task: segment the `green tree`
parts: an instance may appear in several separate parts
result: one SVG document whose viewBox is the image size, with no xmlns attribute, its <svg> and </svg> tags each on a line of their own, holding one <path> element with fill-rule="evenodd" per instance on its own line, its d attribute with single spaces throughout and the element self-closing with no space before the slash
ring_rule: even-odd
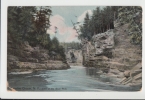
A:
<svg viewBox="0 0 145 100">
<path fill-rule="evenodd" d="M 142 8 L 139 6 L 120 6 L 118 10 L 118 17 L 121 23 L 121 24 L 125 24 L 128 23 L 129 25 L 129 32 L 131 40 L 132 43 L 142 45 L 142 21 L 141 23 L 142 19 Z"/>
<path fill-rule="evenodd" d="M 47 6 L 41 7 L 43 6 L 39 7 L 39 9 L 37 9 L 36 13 L 33 14 L 33 20 L 35 28 L 35 30 L 37 33 L 38 34 L 46 34 L 47 28 L 51 27 L 50 26 L 50 22 L 49 19 L 51 15 L 52 11 L 51 11 L 49 6 Z"/>
<path fill-rule="evenodd" d="M 87 13 L 85 18 L 84 19 L 84 24 L 80 26 L 80 30 L 81 34 L 79 35 L 79 39 L 86 38 L 90 41 L 93 35 L 96 34 L 102 33 L 106 31 L 111 28 L 112 29 L 114 28 L 114 24 L 113 21 L 118 17 L 116 17 L 118 13 L 118 9 L 117 5 L 116 7 L 105 6 L 107 7 L 105 7 L 102 9 L 99 8 L 101 7 L 97 7 L 94 11 L 93 9 L 93 15 L 90 17 L 92 18 L 90 18 L 88 13 Z"/>
<path fill-rule="evenodd" d="M 52 42 L 51 50 L 57 52 L 58 52 L 59 48 L 58 50 L 59 44 L 59 42 L 57 38 L 55 37 L 54 37 L 51 42 Z"/>
<path fill-rule="evenodd" d="M 18 41 L 21 42 L 21 41 L 26 39 L 26 34 L 27 36 L 31 28 L 32 23 L 31 19 L 32 17 L 32 13 L 31 15 L 32 11 L 36 8 L 34 7 L 21 7 L 17 6 L 19 7 L 8 7 L 8 34 L 11 34 L 11 38 L 12 37 L 14 41 Z"/>
<path fill-rule="evenodd" d="M 59 45 L 59 42 L 57 38 L 55 36 L 51 41 L 49 34 L 46 34 L 47 29 L 50 27 L 50 23 L 49 19 L 52 12 L 51 11 L 50 7 L 47 6 L 43 7 L 35 7 L 20 6 L 16 7 L 8 7 L 8 40 L 12 40 L 13 44 L 12 42 L 13 45 L 20 43 L 23 45 L 24 43 L 24 41 L 28 41 L 31 46 L 33 47 L 38 45 L 46 49 L 51 53 L 51 50 L 56 56 L 56 54 L 59 56 L 55 57 L 59 60 L 61 60 L 65 61 L 65 52 L 63 47 Z"/>
<path fill-rule="evenodd" d="M 89 29 L 90 23 L 89 25 L 90 22 L 89 15 L 90 14 L 86 13 L 86 18 L 85 16 L 83 27 L 80 28 L 80 29 L 82 33 L 80 36 L 81 37 L 87 38 L 89 41 L 91 38 L 91 33 Z"/>
</svg>

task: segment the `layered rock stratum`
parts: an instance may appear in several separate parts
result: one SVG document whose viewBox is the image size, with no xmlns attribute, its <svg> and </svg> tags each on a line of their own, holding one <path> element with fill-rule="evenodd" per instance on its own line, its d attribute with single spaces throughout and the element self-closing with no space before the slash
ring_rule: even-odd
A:
<svg viewBox="0 0 145 100">
<path fill-rule="evenodd" d="M 55 60 L 49 55 L 49 51 L 42 48 L 43 47 L 38 46 L 34 47 L 30 46 L 28 42 L 24 42 L 24 44 L 13 44 L 9 39 L 8 48 L 8 53 L 7 60 L 8 72 L 14 71 L 18 72 L 23 71 L 29 71 L 46 70 L 54 70 L 67 69 L 71 67 L 66 63 L 60 60 Z"/>
<path fill-rule="evenodd" d="M 120 83 L 126 85 L 141 85 L 142 83 L 142 50 L 139 45 L 134 45 L 131 43 L 129 34 L 126 30 L 128 29 L 128 24 L 123 25 L 118 27 L 118 23 L 115 24 L 117 24 L 115 28 L 107 31 L 103 33 L 98 34 L 93 36 L 91 42 L 84 39 L 82 42 L 83 47 L 82 51 L 83 55 L 83 62 L 84 66 L 89 67 L 94 67 L 98 68 L 104 73 L 108 76 L 119 78 L 121 79 Z"/>
</svg>

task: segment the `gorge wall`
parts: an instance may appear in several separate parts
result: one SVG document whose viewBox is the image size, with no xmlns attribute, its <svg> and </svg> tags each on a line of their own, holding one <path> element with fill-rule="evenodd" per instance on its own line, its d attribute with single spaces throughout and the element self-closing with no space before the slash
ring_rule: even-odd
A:
<svg viewBox="0 0 145 100">
<path fill-rule="evenodd" d="M 103 72 L 101 73 L 106 73 L 106 75 L 113 77 L 120 78 L 122 79 L 121 84 L 136 85 L 141 85 L 142 81 L 142 64 L 141 66 L 142 58 L 142 49 L 137 45 L 133 45 L 130 41 L 130 37 L 128 31 L 126 31 L 128 28 L 128 24 L 123 25 L 118 27 L 117 26 L 118 23 L 116 23 L 115 29 L 112 29 L 107 31 L 103 33 L 98 34 L 93 36 L 91 42 L 85 39 L 82 41 L 83 49 L 82 47 L 83 61 L 83 65 L 87 67 L 95 67 L 101 70 Z"/>
<path fill-rule="evenodd" d="M 71 67 L 67 64 L 68 63 L 61 61 L 63 60 L 59 60 L 59 57 L 56 57 L 56 60 L 53 59 L 53 56 L 50 55 L 48 50 L 46 50 L 40 46 L 33 47 L 28 44 L 30 43 L 26 42 L 22 43 L 23 44 L 17 43 L 13 43 L 10 38 L 8 41 L 8 47 L 7 64 L 8 72 L 14 71 L 18 72 L 23 71 L 29 71 L 46 70 L 50 70 L 54 69 L 52 70 L 63 69 L 67 69 Z"/>
<path fill-rule="evenodd" d="M 70 49 L 66 52 L 65 52 L 68 64 L 70 65 L 77 66 L 81 66 L 82 64 L 82 51 L 80 50 Z M 71 54 L 72 52 L 74 56 L 74 59 Z"/>
</svg>

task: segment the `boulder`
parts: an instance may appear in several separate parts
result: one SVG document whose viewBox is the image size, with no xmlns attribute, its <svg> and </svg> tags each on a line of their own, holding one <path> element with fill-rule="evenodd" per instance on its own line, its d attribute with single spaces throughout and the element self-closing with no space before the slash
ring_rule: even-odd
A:
<svg viewBox="0 0 145 100">
<path fill-rule="evenodd" d="M 128 70 L 124 72 L 124 76 L 128 78 L 129 76 L 130 78 L 130 71 Z"/>
<path fill-rule="evenodd" d="M 97 55 L 100 54 L 104 53 L 106 50 L 104 49 L 110 49 L 114 47 L 114 33 L 112 29 L 110 30 L 106 31 L 108 32 L 98 34 L 93 36 L 92 41 L 93 39 L 93 43 L 95 44 L 96 53 Z"/>
<path fill-rule="evenodd" d="M 135 85 L 141 85 L 142 83 L 142 70 L 141 63 L 138 63 L 137 65 L 133 67 L 130 71 L 128 70 L 124 72 L 124 74 L 125 78 L 121 81 L 122 84 Z"/>
</svg>

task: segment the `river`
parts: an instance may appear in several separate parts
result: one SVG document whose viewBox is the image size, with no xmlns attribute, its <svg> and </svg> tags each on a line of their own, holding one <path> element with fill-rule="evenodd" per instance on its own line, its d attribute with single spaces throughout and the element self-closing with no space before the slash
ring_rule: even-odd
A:
<svg viewBox="0 0 145 100">
<path fill-rule="evenodd" d="M 137 86 L 129 86 L 116 84 L 120 81 L 120 79 L 112 78 L 101 75 L 96 73 L 97 71 L 97 69 L 93 68 L 88 68 L 80 66 L 71 66 L 71 68 L 66 70 L 46 70 L 30 73 L 25 74 L 19 73 L 14 72 L 8 73 L 8 81 L 10 86 L 18 91 L 58 91 L 137 91 L 141 88 Z"/>
</svg>

